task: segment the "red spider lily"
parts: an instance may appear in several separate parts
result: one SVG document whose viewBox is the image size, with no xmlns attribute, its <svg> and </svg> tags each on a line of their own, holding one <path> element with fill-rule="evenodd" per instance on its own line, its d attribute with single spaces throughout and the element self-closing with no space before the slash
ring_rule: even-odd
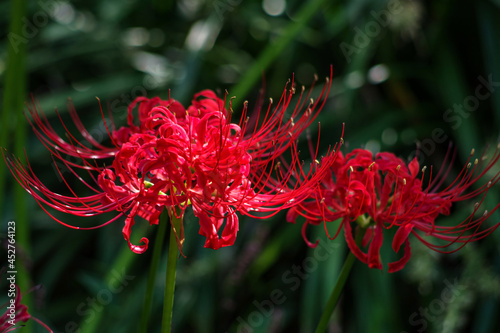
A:
<svg viewBox="0 0 500 333">
<path fill-rule="evenodd" d="M 200 234 L 206 237 L 205 247 L 216 249 L 233 244 L 238 230 L 238 218 L 235 212 L 253 216 L 251 211 L 263 212 L 269 216 L 302 200 L 321 179 L 321 173 L 329 169 L 335 158 L 335 150 L 331 150 L 320 162 L 316 161 L 307 175 L 303 173 L 296 149 L 296 142 L 301 133 L 311 124 L 322 107 L 330 88 L 331 76 L 315 103 L 302 89 L 289 120 L 284 119 L 295 91 L 293 80 L 290 89 L 286 86 L 277 106 L 273 107 L 271 101 L 263 119 L 257 118 L 253 127 L 246 117 L 248 103 L 244 104 L 242 120 L 237 124 L 231 123 L 232 109 L 229 101 L 229 112 L 226 108 L 227 101 L 219 98 L 209 89 L 195 95 L 191 105 L 186 109 L 178 102 L 170 98 L 166 100 L 139 97 L 128 108 L 128 126 L 116 130 L 111 124 L 111 131 L 105 126 L 114 147 L 106 148 L 94 140 L 83 126 L 74 111 L 70 110 L 74 121 L 81 134 L 93 148 L 88 148 L 66 130 L 67 141 L 56 134 L 44 117 L 40 117 L 36 109 L 30 110 L 34 131 L 48 149 L 85 185 L 95 193 L 89 196 L 78 196 L 60 171 L 59 173 L 72 195 L 62 195 L 49 190 L 34 173 L 30 165 L 24 167 L 18 160 L 6 158 L 11 171 L 18 181 L 37 201 L 45 212 L 47 206 L 65 213 L 86 217 L 117 211 L 117 216 L 99 226 L 81 228 L 72 226 L 52 217 L 66 226 L 81 229 L 93 229 L 110 223 L 122 216 L 126 216 L 123 234 L 133 252 L 142 253 L 147 249 L 149 239 L 142 237 L 140 246 L 130 243 L 131 229 L 137 216 L 144 218 L 151 224 L 157 224 L 160 213 L 167 207 L 170 214 L 182 215 L 190 204 L 200 221 Z M 277 160 L 287 150 L 292 151 L 292 159 L 285 173 Z M 87 170 L 95 184 L 86 181 L 76 173 L 77 169 Z M 95 160 L 113 158 L 110 167 L 97 166 Z M 175 230 L 180 248 L 183 241 L 183 228 Z M 64 155 L 81 158 L 82 163 L 74 163 L 65 159 Z M 134 124 L 133 111 L 136 106 L 139 112 L 139 125 Z M 291 186 L 289 181 L 292 176 L 301 179 Z"/>
<path fill-rule="evenodd" d="M 487 193 L 500 179 L 500 171 L 493 170 L 500 157 L 500 144 L 491 159 L 485 163 L 486 155 L 472 161 L 472 154 L 457 178 L 444 188 L 443 184 L 450 173 L 451 166 L 441 168 L 435 177 L 430 169 L 429 180 L 424 183 L 425 166 L 419 176 L 419 164 L 415 158 L 408 165 L 391 153 L 383 152 L 376 155 L 374 160 L 371 152 L 359 148 L 344 156 L 340 153 L 329 173 L 311 197 L 289 210 L 287 220 L 294 223 L 299 215 L 304 216 L 306 220 L 303 226 L 303 235 L 308 245 L 313 247 L 317 245 L 308 241 L 305 233 L 307 225 L 324 223 L 326 233 L 329 237 L 325 222 L 330 222 L 341 219 L 335 238 L 343 227 L 348 246 L 355 256 L 371 268 L 382 269 L 380 254 L 384 229 L 397 228 L 392 244 L 396 253 L 404 243 L 404 254 L 398 261 L 389 263 L 389 272 L 394 272 L 403 268 L 410 258 L 410 244 L 408 236 L 412 233 L 429 248 L 442 253 L 455 252 L 469 242 L 481 239 L 493 232 L 500 223 L 481 230 L 481 224 L 499 208 L 500 204 L 478 216 L 479 209 Z M 461 201 L 477 198 L 473 211 L 464 221 L 452 226 L 437 225 L 435 219 L 440 215 L 449 215 L 452 204 Z M 366 254 L 353 240 L 352 223 L 367 229 L 361 245 L 369 246 Z M 490 171 L 497 173 L 485 184 L 480 186 L 475 184 Z M 438 245 L 427 241 L 423 236 L 430 236 L 445 242 Z M 457 243 L 461 245 L 457 248 L 447 252 L 442 249 Z M 468 191 L 473 186 L 478 187 Z"/>
<path fill-rule="evenodd" d="M 37 322 L 49 332 L 53 332 L 49 327 L 38 319 L 32 316 L 28 313 L 28 309 L 26 305 L 21 304 L 21 295 L 19 287 L 17 285 L 15 286 L 16 292 L 16 296 L 8 303 L 6 312 L 0 317 L 0 333 L 5 333 L 13 331 L 19 328 L 18 323 L 22 322 L 26 322 L 31 319 Z"/>
</svg>

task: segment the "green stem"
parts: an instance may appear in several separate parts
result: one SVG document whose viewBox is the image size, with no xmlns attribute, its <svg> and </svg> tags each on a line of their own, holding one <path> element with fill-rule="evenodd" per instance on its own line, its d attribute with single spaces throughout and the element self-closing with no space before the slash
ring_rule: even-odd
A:
<svg viewBox="0 0 500 333">
<path fill-rule="evenodd" d="M 314 1 L 304 2 L 304 4 L 300 9 L 295 18 L 294 22 L 290 23 L 279 37 L 267 46 L 260 54 L 258 58 L 245 73 L 245 74 L 239 82 L 239 84 L 232 89 L 232 96 L 236 97 L 233 101 L 233 105 L 239 105 L 241 98 L 245 97 L 249 91 L 262 74 L 271 64 L 278 57 L 283 55 L 283 51 L 288 44 L 302 31 L 302 29 L 311 18 L 320 10 L 321 6 L 329 3 L 329 1 L 323 0 L 312 0 Z"/>
<path fill-rule="evenodd" d="M 171 214 L 171 222 L 172 228 L 170 234 L 166 276 L 164 300 L 162 326 L 161 333 L 171 332 L 174 295 L 175 288 L 176 268 L 178 253 L 178 248 L 176 236 L 176 230 L 180 236 L 180 232 L 182 223 L 182 215 L 178 219 L 173 211 Z"/>
<path fill-rule="evenodd" d="M 153 255 L 148 278 L 146 292 L 140 320 L 139 328 L 138 333 L 148 333 L 148 324 L 150 312 L 151 312 L 153 296 L 155 281 L 157 274 L 162 250 L 166 232 L 167 230 L 167 225 L 169 225 L 168 214 L 167 210 L 164 210 L 159 219 L 159 224 L 155 240 L 155 243 L 153 251 Z"/>
<path fill-rule="evenodd" d="M 339 298 L 342 292 L 352 267 L 356 259 L 355 255 L 350 251 L 349 254 L 343 266 L 335 286 L 324 310 L 317 327 L 314 333 L 321 333 L 326 332 L 327 326 L 339 300 Z M 360 244 L 363 236 L 365 232 L 365 229 L 359 231 L 356 236 L 356 243 Z"/>
</svg>

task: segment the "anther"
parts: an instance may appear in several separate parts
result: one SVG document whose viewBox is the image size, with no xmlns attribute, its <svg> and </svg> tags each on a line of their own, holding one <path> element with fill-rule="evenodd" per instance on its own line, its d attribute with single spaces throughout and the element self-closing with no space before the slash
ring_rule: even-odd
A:
<svg viewBox="0 0 500 333">
<path fill-rule="evenodd" d="M 475 151 L 474 147 L 471 151 L 470 155 L 473 155 Z"/>
<path fill-rule="evenodd" d="M 467 165 L 467 169 L 469 169 L 471 167 L 471 163 L 469 162 Z"/>
<path fill-rule="evenodd" d="M 344 144 L 344 140 L 341 136 L 340 141 L 341 142 L 339 143 Z"/>
<path fill-rule="evenodd" d="M 427 166 L 424 166 L 422 169 L 422 173 L 426 173 L 425 172 L 427 168 Z"/>
<path fill-rule="evenodd" d="M 403 178 L 403 185 L 406 185 L 406 178 Z"/>
<path fill-rule="evenodd" d="M 244 104 L 245 108 L 246 107 L 248 106 L 248 102 L 246 99 L 243 104 Z"/>
<path fill-rule="evenodd" d="M 319 165 L 321 163 L 316 159 L 315 158 L 314 162 Z"/>
<path fill-rule="evenodd" d="M 486 217 L 488 214 L 488 210 L 485 210 L 483 214 L 483 217 Z"/>
<path fill-rule="evenodd" d="M 271 98 L 269 98 L 270 104 L 274 103 L 273 102 L 273 99 Z"/>
<path fill-rule="evenodd" d="M 490 180 L 487 184 L 487 188 L 491 187 L 492 183 Z"/>
<path fill-rule="evenodd" d="M 401 165 L 398 165 L 396 169 L 396 171 L 399 171 L 401 167 Z"/>
<path fill-rule="evenodd" d="M 375 164 L 375 162 L 373 162 L 369 165 L 368 170 L 371 171 L 372 171 L 373 167 Z"/>
<path fill-rule="evenodd" d="M 318 75 L 316 74 L 314 74 L 314 80 L 317 81 L 318 81 Z"/>
<path fill-rule="evenodd" d="M 349 167 L 351 172 L 354 172 L 354 170 L 352 166 Z"/>
<path fill-rule="evenodd" d="M 477 165 L 478 163 L 478 159 L 476 158 L 474 162 L 474 165 Z"/>
</svg>

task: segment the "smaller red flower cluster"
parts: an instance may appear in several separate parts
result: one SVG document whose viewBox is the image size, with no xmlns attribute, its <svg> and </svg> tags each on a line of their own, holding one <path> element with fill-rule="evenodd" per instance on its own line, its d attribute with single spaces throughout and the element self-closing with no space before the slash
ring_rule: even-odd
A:
<svg viewBox="0 0 500 333">
<path fill-rule="evenodd" d="M 379 153 L 374 158 L 370 151 L 357 149 L 346 155 L 339 154 L 329 173 L 311 197 L 288 211 L 287 220 L 294 223 L 300 214 L 306 218 L 303 228 L 303 237 L 310 246 L 317 246 L 306 239 L 306 228 L 309 224 L 318 225 L 322 223 L 340 220 L 339 228 L 333 238 L 335 238 L 343 227 L 348 246 L 355 256 L 371 268 L 383 269 L 380 254 L 384 229 L 397 228 L 392 244 L 393 250 L 397 253 L 404 243 L 404 253 L 401 259 L 389 264 L 389 272 L 394 272 L 403 268 L 410 258 L 410 249 L 409 234 L 413 234 L 428 247 L 439 252 L 446 252 L 441 249 L 456 243 L 465 243 L 481 239 L 495 230 L 499 224 L 484 229 L 480 229 L 483 222 L 499 208 L 500 204 L 476 218 L 478 211 L 488 190 L 500 180 L 500 170 L 489 181 L 467 193 L 467 190 L 488 173 L 498 161 L 500 156 L 499 146 L 494 155 L 482 169 L 485 157 L 472 161 L 472 154 L 457 178 L 444 188 L 440 189 L 450 171 L 450 167 L 442 167 L 437 176 L 433 177 L 431 168 L 426 187 L 424 183 L 426 166 L 418 177 L 420 165 L 415 158 L 407 165 L 393 154 L 385 152 Z M 464 221 L 452 226 L 437 225 L 435 219 L 440 215 L 449 215 L 453 203 L 475 198 L 480 197 L 471 214 Z M 359 228 L 367 228 L 361 246 L 369 246 L 366 254 L 354 240 L 352 226 L 355 222 Z M 423 235 L 446 241 L 440 245 L 430 243 L 424 239 Z M 325 231 L 329 237 L 325 223 Z"/>
<path fill-rule="evenodd" d="M 22 322 L 26 323 L 28 320 L 32 319 L 37 322 L 49 332 L 53 332 L 49 327 L 38 319 L 31 316 L 28 312 L 28 307 L 21 303 L 21 295 L 19 287 L 15 285 L 16 293 L 15 299 L 13 299 L 14 302 L 9 302 L 7 308 L 6 312 L 0 317 L 0 333 L 5 333 L 13 331 L 19 329 L 18 323 Z"/>
</svg>

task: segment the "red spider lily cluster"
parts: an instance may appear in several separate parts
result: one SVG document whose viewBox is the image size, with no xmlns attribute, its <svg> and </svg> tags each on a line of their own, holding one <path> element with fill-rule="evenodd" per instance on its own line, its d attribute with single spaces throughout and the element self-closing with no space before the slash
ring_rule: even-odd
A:
<svg viewBox="0 0 500 333">
<path fill-rule="evenodd" d="M 304 89 L 296 94 L 293 81 L 288 84 L 276 106 L 271 101 L 263 117 L 259 115 L 250 121 L 247 117 L 247 103 L 245 103 L 239 124 L 231 123 L 232 111 L 231 102 L 218 98 L 214 92 L 206 90 L 195 95 L 190 106 L 186 108 L 174 99 L 162 100 L 158 97 L 151 99 L 139 97 L 128 108 L 127 126 L 116 129 L 112 120 L 109 125 L 101 113 L 112 147 L 105 147 L 95 140 L 84 127 L 74 108 L 70 108 L 71 116 L 86 144 L 79 141 L 65 126 L 67 139 L 63 139 L 51 126 L 43 114 L 35 105 L 29 109 L 34 132 L 55 158 L 64 164 L 94 194 L 85 197 L 75 193 L 69 181 L 59 172 L 72 195 L 63 195 L 49 190 L 33 171 L 30 165 L 26 167 L 16 159 L 6 158 L 12 173 L 18 181 L 37 201 L 46 212 L 48 207 L 73 215 L 88 217 L 110 212 L 117 212 L 116 216 L 102 225 L 89 227 L 73 227 L 51 216 L 64 225 L 80 229 L 93 229 L 110 223 L 125 215 L 123 235 L 133 252 L 142 253 L 148 248 L 148 239 L 143 237 L 139 245 L 130 242 L 131 230 L 137 217 L 147 220 L 151 225 L 158 224 L 160 214 L 165 208 L 170 213 L 182 218 L 185 209 L 191 206 L 200 223 L 200 234 L 206 237 L 205 247 L 216 249 L 234 244 L 238 228 L 237 212 L 261 218 L 291 207 L 307 197 L 311 191 L 321 180 L 322 174 L 332 166 L 336 156 L 336 149 L 331 150 L 320 162 L 316 160 L 308 174 L 303 173 L 295 143 L 303 131 L 312 123 L 323 106 L 331 84 L 331 76 L 316 101 Z M 86 181 L 77 173 L 78 169 L 87 170 L 93 181 Z M 180 249 L 184 239 L 183 230 L 175 230 Z M 291 161 L 286 162 L 281 156 L 287 151 L 291 151 Z M 108 161 L 112 159 L 111 166 L 99 165 L 98 160 Z M 81 163 L 71 162 L 66 156 L 81 159 Z M 134 123 L 134 111 L 138 108 L 138 122 Z M 293 95 L 298 95 L 296 104 L 291 105 Z M 292 176 L 300 181 L 289 182 Z"/>
<path fill-rule="evenodd" d="M 432 168 L 426 172 L 426 166 L 421 169 L 415 158 L 407 165 L 403 160 L 388 152 L 378 153 L 374 158 L 370 151 L 357 149 L 344 156 L 340 152 L 334 164 L 312 196 L 289 210 L 287 218 L 288 222 L 295 222 L 298 216 L 304 216 L 303 235 L 310 247 L 317 245 L 307 240 L 306 229 L 309 224 L 318 225 L 322 223 L 329 238 L 326 222 L 340 221 L 335 238 L 343 228 L 347 244 L 354 255 L 371 268 L 383 269 L 379 251 L 383 242 L 383 229 L 397 228 L 392 243 L 393 251 L 398 252 L 404 243 L 404 253 L 401 259 L 388 264 L 390 273 L 403 268 L 410 258 L 410 248 L 409 235 L 413 234 L 428 247 L 439 252 L 447 252 L 442 249 L 456 243 L 461 245 L 450 252 L 454 252 L 469 242 L 481 239 L 495 230 L 499 224 L 481 230 L 481 224 L 500 207 L 499 203 L 489 211 L 479 211 L 488 190 L 500 180 L 500 171 L 492 170 L 500 158 L 500 144 L 491 158 L 483 157 L 473 160 L 473 151 L 467 163 L 455 180 L 445 186 L 446 179 L 450 172 L 451 164 L 445 167 L 446 161 L 436 176 L 432 176 Z M 454 203 L 477 198 L 472 212 L 465 220 L 452 226 L 438 225 L 435 221 L 439 215 L 449 215 L 451 207 Z M 366 254 L 353 238 L 353 224 L 359 228 L 367 228 L 361 245 L 369 248 Z M 480 179 L 484 178 L 489 171 L 496 172 L 488 182 L 482 185 L 476 184 Z M 440 244 L 429 243 L 423 236 L 433 237 L 445 242 Z"/>
<path fill-rule="evenodd" d="M 16 285 L 15 287 L 16 291 L 16 295 L 14 299 L 10 302 L 8 304 L 6 312 L 0 317 L 0 333 L 5 333 L 17 330 L 20 326 L 16 324 L 21 322 L 26 323 L 28 320 L 32 319 L 37 322 L 49 332 L 53 332 L 49 327 L 38 319 L 31 316 L 28 312 L 28 307 L 21 303 L 21 295 L 19 287 Z"/>
<path fill-rule="evenodd" d="M 199 233 L 206 238 L 205 247 L 216 249 L 234 244 L 239 225 L 237 212 L 263 219 L 289 208 L 287 220 L 294 223 L 300 215 L 306 220 L 301 231 L 308 246 L 316 246 L 306 238 L 306 226 L 324 224 L 327 233 L 326 223 L 340 220 L 335 239 L 343 228 L 349 249 L 371 268 L 383 268 L 380 253 L 385 229 L 396 228 L 392 244 L 396 254 L 404 244 L 402 258 L 389 264 L 389 273 L 402 269 L 410 258 L 409 234 L 413 235 L 433 250 L 444 252 L 446 247 L 459 244 L 447 252 L 456 251 L 468 242 L 478 240 L 490 234 L 499 224 L 486 228 L 480 226 L 500 207 L 498 203 L 489 211 L 479 212 L 487 191 L 499 181 L 500 173 L 496 168 L 500 155 L 499 147 L 490 159 L 485 156 L 474 160 L 472 156 L 454 181 L 447 181 L 452 169 L 448 156 L 437 174 L 420 167 L 416 159 L 407 164 L 392 153 L 384 152 L 374 156 L 367 150 L 357 149 L 344 156 L 335 145 L 319 162 L 317 149 L 312 157 L 314 161 L 306 173 L 298 154 L 296 143 L 299 137 L 312 123 L 324 105 L 331 83 L 331 74 L 318 98 L 314 101 L 304 89 L 296 94 L 293 80 L 287 84 L 276 106 L 271 100 L 266 110 L 251 118 L 247 117 L 247 105 L 245 101 L 240 122 L 232 123 L 232 101 L 219 98 L 213 91 L 207 90 L 197 93 L 187 108 L 169 96 L 168 100 L 140 97 L 128 106 L 127 125 L 116 130 L 113 120 L 106 121 L 101 108 L 101 115 L 112 146 L 107 147 L 96 141 L 85 128 L 73 107 L 69 111 L 75 125 L 84 139 L 83 143 L 72 135 L 62 120 L 66 139 L 56 133 L 42 112 L 33 104 L 30 123 L 36 135 L 57 160 L 93 193 L 87 196 L 78 195 L 60 170 L 60 174 L 71 195 L 65 195 L 53 192 L 36 176 L 30 165 L 24 166 L 19 160 L 4 156 L 13 175 L 48 214 L 47 207 L 76 216 L 88 217 L 116 211 L 114 218 L 98 226 L 75 227 L 52 217 L 66 226 L 81 229 L 92 229 L 106 225 L 124 216 L 123 236 L 134 253 L 143 253 L 148 248 L 148 239 L 144 236 L 138 245 L 131 243 L 131 232 L 137 218 L 146 219 L 151 225 L 159 223 L 159 216 L 166 209 L 171 216 L 182 217 L 186 208 L 191 207 L 200 224 Z M 453 204 L 474 198 L 477 202 L 467 219 L 452 226 L 436 224 L 436 217 L 449 214 Z M 353 226 L 366 230 L 361 244 L 355 243 Z M 183 224 L 175 231 L 180 250 L 184 239 Z M 77 170 L 89 173 L 92 181 L 86 181 Z M 480 185 L 480 180 L 486 177 L 491 172 L 490 181 Z M 425 239 L 434 237 L 437 243 L 431 243 Z M 290 153 L 290 159 L 284 159 L 283 153 Z M 294 94 L 298 101 L 291 104 Z M 81 163 L 72 162 L 76 157 Z"/>
</svg>

